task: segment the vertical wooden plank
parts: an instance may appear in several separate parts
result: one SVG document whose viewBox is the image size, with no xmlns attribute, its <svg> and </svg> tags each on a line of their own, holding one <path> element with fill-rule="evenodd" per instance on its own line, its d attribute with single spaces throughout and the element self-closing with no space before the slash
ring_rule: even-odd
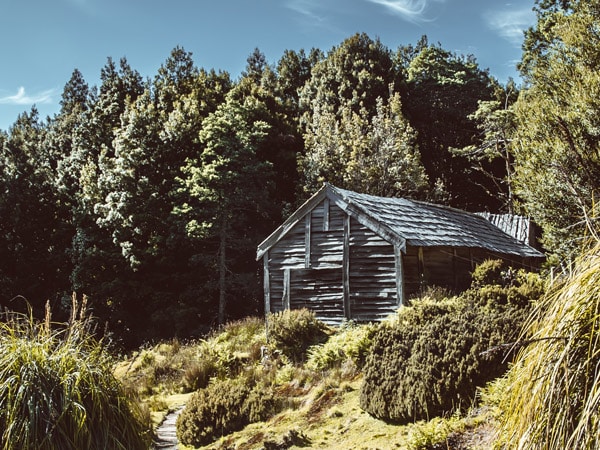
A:
<svg viewBox="0 0 600 450">
<path fill-rule="evenodd" d="M 265 314 L 267 315 L 271 312 L 270 303 L 270 281 L 269 258 L 269 250 L 263 256 L 263 275 L 264 297 L 264 304 Z"/>
<path fill-rule="evenodd" d="M 328 197 L 327 196 L 324 200 L 324 206 L 323 227 L 323 231 L 325 232 L 329 231 L 329 218 L 330 206 L 330 202 Z"/>
<path fill-rule="evenodd" d="M 396 288 L 397 302 L 398 306 L 404 305 L 404 286 L 403 265 L 402 254 L 401 249 L 399 245 L 395 245 L 394 248 L 395 266 L 396 284 Z"/>
<path fill-rule="evenodd" d="M 425 277 L 425 273 L 424 256 L 423 247 L 418 247 L 418 261 L 419 283 L 419 290 L 422 290 L 424 286 Z"/>
<path fill-rule="evenodd" d="M 283 284 L 284 282 L 283 291 L 283 308 L 289 310 L 290 308 L 290 269 L 285 267 L 284 272 L 284 277 Z"/>
<path fill-rule="evenodd" d="M 311 268 L 311 223 L 312 215 L 310 211 L 305 218 L 305 268 Z"/>
<path fill-rule="evenodd" d="M 343 296 L 344 315 L 347 319 L 351 320 L 350 299 L 350 281 L 349 283 L 350 275 L 350 234 L 351 230 L 350 223 L 350 217 L 347 213 L 344 217 L 343 247 L 342 274 Z"/>
<path fill-rule="evenodd" d="M 271 311 L 270 300 L 270 280 L 269 257 L 269 251 L 267 250 L 263 256 L 263 278 L 264 300 L 265 324 L 266 338 L 269 343 L 269 336 L 270 328 L 269 319 L 269 315 Z"/>
<path fill-rule="evenodd" d="M 452 259 L 453 280 L 453 283 L 455 292 L 458 288 L 458 279 L 459 281 L 458 273 L 458 269 L 457 258 L 458 260 L 457 249 L 453 246 Z"/>
</svg>

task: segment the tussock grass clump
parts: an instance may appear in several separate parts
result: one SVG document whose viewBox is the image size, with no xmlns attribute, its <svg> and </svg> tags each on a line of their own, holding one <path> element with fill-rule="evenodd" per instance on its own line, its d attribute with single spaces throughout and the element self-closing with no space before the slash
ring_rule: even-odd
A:
<svg viewBox="0 0 600 450">
<path fill-rule="evenodd" d="M 149 444 L 149 419 L 126 394 L 112 372 L 112 359 L 102 344 L 93 337 L 91 319 L 85 315 L 85 303 L 79 308 L 74 296 L 72 317 L 67 325 L 59 327 L 51 323 L 49 307 L 44 322 L 36 322 L 30 314 L 6 313 L 0 325 L 0 420 L 1 446 L 3 450 L 29 449 L 33 450 L 106 449 L 147 449 Z"/>
<path fill-rule="evenodd" d="M 259 364 L 261 355 L 261 347 L 267 344 L 264 319 L 256 317 L 250 317 L 245 319 L 229 323 L 209 334 L 205 339 L 183 343 L 176 339 L 158 344 L 139 351 L 129 360 L 120 365 L 118 372 L 122 380 L 143 395 L 168 394 L 194 391 L 205 388 L 213 378 L 218 379 L 234 377 L 246 367 Z"/>
<path fill-rule="evenodd" d="M 596 449 L 600 447 L 600 243 L 581 256 L 571 277 L 547 296 L 536 308 L 522 341 L 528 344 L 521 352 L 517 361 L 509 373 L 507 379 L 505 399 L 500 404 L 503 414 L 500 436 L 504 436 L 504 444 L 509 448 L 532 449 Z"/>
</svg>

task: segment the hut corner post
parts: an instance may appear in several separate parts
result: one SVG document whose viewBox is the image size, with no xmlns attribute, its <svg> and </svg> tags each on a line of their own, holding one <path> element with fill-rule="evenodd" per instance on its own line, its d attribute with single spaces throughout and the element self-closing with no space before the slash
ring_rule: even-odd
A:
<svg viewBox="0 0 600 450">
<path fill-rule="evenodd" d="M 264 298 L 265 321 L 266 335 L 267 343 L 269 339 L 269 324 L 270 302 L 270 283 L 269 260 L 269 253 L 267 250 L 263 256 L 263 276 Z"/>
<path fill-rule="evenodd" d="M 350 231 L 351 233 L 350 224 L 350 217 L 347 213 L 344 217 L 343 242 L 343 255 L 342 262 L 343 266 L 342 273 L 343 295 L 343 305 L 344 317 L 349 320 L 352 320 L 350 302 Z"/>
<path fill-rule="evenodd" d="M 396 281 L 396 285 L 397 305 L 400 306 L 404 305 L 404 300 L 403 269 L 402 248 L 399 244 L 394 245 L 395 269 Z"/>
</svg>

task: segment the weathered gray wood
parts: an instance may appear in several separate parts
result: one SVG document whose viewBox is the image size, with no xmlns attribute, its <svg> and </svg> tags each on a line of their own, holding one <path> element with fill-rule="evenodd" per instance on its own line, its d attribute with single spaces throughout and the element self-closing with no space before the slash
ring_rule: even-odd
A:
<svg viewBox="0 0 600 450">
<path fill-rule="evenodd" d="M 325 197 L 323 201 L 323 231 L 325 232 L 329 231 L 329 218 L 330 202 L 328 197 Z"/>
<path fill-rule="evenodd" d="M 290 229 L 294 228 L 296 224 L 302 220 L 306 214 L 306 213 L 310 211 L 325 198 L 329 189 L 330 189 L 328 185 L 324 185 L 319 191 L 296 210 L 292 215 L 258 246 L 256 259 L 259 260 L 267 250 L 288 233 Z"/>
<path fill-rule="evenodd" d="M 394 246 L 395 267 L 396 279 L 396 283 L 397 305 L 399 306 L 404 304 L 404 286 L 403 267 L 402 252 L 399 246 Z"/>
<path fill-rule="evenodd" d="M 283 283 L 283 307 L 285 310 L 289 310 L 291 305 L 290 294 L 291 289 L 290 286 L 290 268 L 285 268 L 283 274 L 284 272 Z"/>
<path fill-rule="evenodd" d="M 311 264 L 311 219 L 312 215 L 310 211 L 305 218 L 305 234 L 304 238 L 305 244 L 305 250 L 304 264 L 305 268 L 310 268 Z"/>
<path fill-rule="evenodd" d="M 264 297 L 264 305 L 265 313 L 267 314 L 271 312 L 270 299 L 270 281 L 269 258 L 269 252 L 267 251 L 263 256 L 263 275 Z"/>
<path fill-rule="evenodd" d="M 345 215 L 344 220 L 343 250 L 343 256 L 342 263 L 343 269 L 342 273 L 343 295 L 343 303 L 344 317 L 351 319 L 350 300 L 350 244 L 351 222 L 349 215 Z"/>
<path fill-rule="evenodd" d="M 351 231 L 350 236 L 350 307 L 352 320 L 367 321 L 378 320 L 396 311 L 397 307 L 396 276 L 395 269 L 394 246 L 352 217 L 350 224 Z"/>
</svg>

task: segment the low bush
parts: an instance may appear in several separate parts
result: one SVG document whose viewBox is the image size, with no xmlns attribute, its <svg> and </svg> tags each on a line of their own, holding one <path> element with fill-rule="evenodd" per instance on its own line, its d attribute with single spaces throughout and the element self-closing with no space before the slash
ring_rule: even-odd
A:
<svg viewBox="0 0 600 450">
<path fill-rule="evenodd" d="M 250 423 L 265 420 L 277 412 L 278 401 L 272 391 L 260 384 L 253 385 L 252 381 L 242 376 L 234 379 L 216 380 L 207 387 L 195 393 L 190 399 L 177 420 L 177 437 L 182 444 L 196 447 L 209 444 L 222 436 L 240 430 Z"/>
<path fill-rule="evenodd" d="M 307 350 L 311 346 L 325 342 L 328 337 L 328 329 L 327 325 L 317 319 L 314 312 L 304 309 L 297 310 L 286 310 L 281 312 L 268 315 L 268 336 L 271 344 L 295 362 L 300 362 L 305 359 Z"/>
<path fill-rule="evenodd" d="M 504 285 L 508 273 L 509 267 L 501 260 L 489 259 L 479 264 L 472 273 L 472 286 L 476 287 L 492 285 Z"/>
<path fill-rule="evenodd" d="M 506 287 L 495 285 L 470 290 L 460 296 L 440 302 L 422 300 L 413 302 L 413 306 L 402 308 L 395 320 L 383 325 L 376 335 L 364 369 L 364 380 L 361 391 L 361 407 L 374 416 L 393 422 L 402 423 L 443 415 L 473 405 L 476 388 L 501 375 L 506 371 L 508 360 L 505 348 L 500 345 L 516 341 L 529 309 L 525 306 L 541 294 L 542 284 L 536 281 L 535 277 L 522 277 L 523 285 L 516 284 Z M 525 298 L 526 294 L 534 297 Z"/>
<path fill-rule="evenodd" d="M 72 318 L 66 327 L 51 323 L 48 309 L 45 323 L 38 323 L 30 316 L 11 314 L 0 323 L 0 422 L 1 446 L 3 450 L 29 449 L 33 450 L 74 449 L 147 449 L 149 445 L 149 417 L 124 391 L 112 372 L 113 360 L 101 343 L 94 339 L 91 327 L 91 320 L 85 316 L 85 306 L 79 309 L 74 297 Z"/>
</svg>

